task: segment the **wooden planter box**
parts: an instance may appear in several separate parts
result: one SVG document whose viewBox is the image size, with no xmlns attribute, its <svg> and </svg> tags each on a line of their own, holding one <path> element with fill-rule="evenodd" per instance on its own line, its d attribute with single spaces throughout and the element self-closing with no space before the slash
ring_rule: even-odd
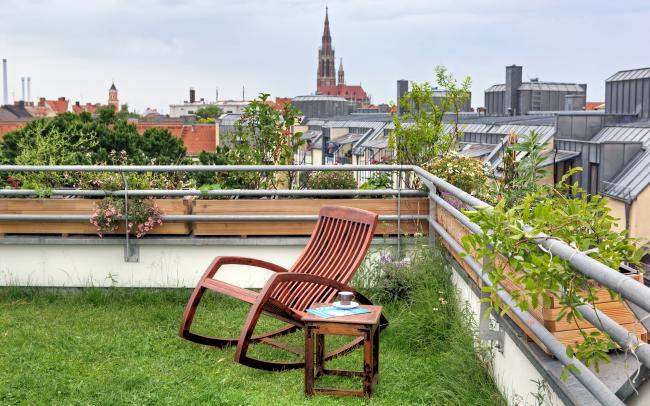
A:
<svg viewBox="0 0 650 406">
<path fill-rule="evenodd" d="M 563 345 L 572 345 L 583 341 L 578 327 L 574 321 L 569 323 L 565 320 L 556 321 L 561 306 L 555 297 L 548 306 L 540 304 L 535 308 L 530 308 L 529 312 L 553 334 Z M 625 303 L 616 299 L 612 299 L 607 288 L 600 288 L 597 292 L 598 299 L 595 307 L 629 331 L 633 331 L 641 341 L 648 342 L 648 333 Z M 448 212 L 438 205 L 436 216 L 439 222 L 455 240 L 460 243 L 463 236 L 469 234 L 469 230 L 465 227 Z M 509 310 L 507 313 L 516 324 L 525 332 L 527 336 L 546 352 L 550 354 L 550 352 L 526 325 L 517 319 Z M 479 279 L 464 261 L 456 254 L 449 250 L 454 257 L 472 279 L 480 285 Z M 589 333 L 598 330 L 586 320 L 580 320 L 578 325 Z M 502 285 L 506 291 L 510 292 L 518 288 L 512 280 L 505 280 Z M 643 274 L 637 273 L 629 276 L 637 281 L 643 284 Z"/>
<path fill-rule="evenodd" d="M 235 199 L 233 200 L 195 200 L 192 209 L 192 214 L 251 215 L 316 215 L 322 205 L 338 205 L 363 209 L 383 215 L 397 215 L 397 199 Z M 310 235 L 315 225 L 315 221 L 280 221 L 258 222 L 234 221 L 232 222 L 195 222 L 192 227 L 194 235 L 201 236 L 213 235 L 246 236 L 269 235 Z M 428 215 L 428 198 L 402 198 L 401 203 L 401 215 Z M 413 234 L 418 233 L 425 234 L 428 230 L 427 224 L 422 221 L 401 221 L 401 233 Z M 376 231 L 376 235 L 393 235 L 397 233 L 397 221 L 380 221 Z"/>
<path fill-rule="evenodd" d="M 95 204 L 100 200 L 75 198 L 71 199 L 0 199 L 0 213 L 11 214 L 65 214 L 90 215 L 94 210 Z M 87 221 L 63 221 L 59 222 L 47 221 L 0 221 L 0 235 L 11 234 L 29 234 L 92 235 L 96 234 L 96 228 Z M 187 214 L 187 203 L 181 199 L 154 199 L 164 214 L 170 215 Z M 167 222 L 157 227 L 148 234 L 161 235 L 188 235 L 190 231 L 188 224 L 179 222 Z M 124 234 L 124 228 L 120 227 L 117 231 L 109 234 Z"/>
</svg>

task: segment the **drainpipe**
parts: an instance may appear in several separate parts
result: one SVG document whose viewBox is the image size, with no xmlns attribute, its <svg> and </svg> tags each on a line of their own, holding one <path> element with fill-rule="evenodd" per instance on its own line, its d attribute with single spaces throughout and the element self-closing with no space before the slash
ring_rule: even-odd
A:
<svg viewBox="0 0 650 406">
<path fill-rule="evenodd" d="M 631 202 L 628 198 L 625 201 L 625 228 L 628 232 L 629 234 L 630 230 L 630 218 L 631 206 Z"/>
</svg>

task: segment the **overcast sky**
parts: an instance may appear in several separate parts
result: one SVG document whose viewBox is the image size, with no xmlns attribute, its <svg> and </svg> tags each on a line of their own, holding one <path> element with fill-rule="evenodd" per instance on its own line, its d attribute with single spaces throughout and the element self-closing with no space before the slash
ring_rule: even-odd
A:
<svg viewBox="0 0 650 406">
<path fill-rule="evenodd" d="M 168 105 L 188 99 L 188 87 L 196 87 L 198 96 L 213 100 L 218 86 L 220 98 L 239 98 L 245 85 L 247 99 L 262 91 L 286 98 L 315 92 L 317 53 L 321 39 L 325 2 L 318 0 L 242 0 L 218 1 L 196 0 L 94 0 L 90 1 L 44 0 L 0 0 L 0 57 L 9 59 L 9 98 L 20 98 L 20 76 L 32 76 L 32 98 L 64 96 L 72 101 L 106 102 L 108 88 L 114 78 L 121 101 L 140 111 L 149 106 L 168 113 Z M 604 100 L 604 80 L 618 70 L 650 66 L 650 0 L 511 0 L 501 1 L 483 0 L 329 0 L 331 31 L 337 59 L 342 56 L 348 84 L 362 84 L 375 103 L 395 100 L 395 81 L 402 78 L 420 82 L 432 79 L 435 65 L 443 64 L 458 77 L 472 76 L 473 106 L 483 106 L 483 90 L 493 84 L 504 82 L 506 64 L 523 65 L 524 80 L 538 76 L 540 80 L 588 83 L 588 100 Z"/>
</svg>

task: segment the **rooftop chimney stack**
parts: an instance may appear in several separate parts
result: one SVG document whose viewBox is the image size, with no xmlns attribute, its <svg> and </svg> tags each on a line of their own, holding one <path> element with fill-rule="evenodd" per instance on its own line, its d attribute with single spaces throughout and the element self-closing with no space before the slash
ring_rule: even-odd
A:
<svg viewBox="0 0 650 406">
<path fill-rule="evenodd" d="M 22 95 L 21 101 L 22 99 L 23 103 L 26 99 L 25 95 L 26 95 L 25 81 L 25 77 L 21 77 Z"/>
<path fill-rule="evenodd" d="M 8 60 L 4 59 L 2 60 L 3 66 L 3 105 L 8 105 L 8 89 L 7 68 L 7 61 Z"/>
<path fill-rule="evenodd" d="M 30 102 L 31 102 L 31 77 L 27 77 L 27 101 Z"/>
<path fill-rule="evenodd" d="M 195 95 L 195 91 L 194 87 L 191 87 L 190 90 L 190 103 L 195 103 L 196 99 Z"/>
<path fill-rule="evenodd" d="M 506 67 L 506 74 L 505 107 L 505 112 L 509 115 L 519 115 L 519 95 L 518 90 L 522 83 L 522 66 L 512 65 Z"/>
<path fill-rule="evenodd" d="M 401 101 L 406 93 L 407 93 L 409 89 L 409 85 L 408 80 L 407 80 L 402 79 L 397 81 L 397 103 L 396 107 L 397 107 L 398 114 L 400 117 L 403 113 L 401 103 Z"/>
</svg>

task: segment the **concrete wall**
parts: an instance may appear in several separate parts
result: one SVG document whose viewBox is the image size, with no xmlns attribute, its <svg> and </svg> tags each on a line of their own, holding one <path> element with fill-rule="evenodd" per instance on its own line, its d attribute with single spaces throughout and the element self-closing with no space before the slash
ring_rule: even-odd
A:
<svg viewBox="0 0 650 406">
<path fill-rule="evenodd" d="M 616 228 L 617 231 L 621 231 L 625 229 L 626 223 L 625 207 L 625 203 L 621 201 L 615 199 L 609 198 L 607 203 L 607 207 L 611 209 L 610 215 L 618 220 Z"/>
<path fill-rule="evenodd" d="M 637 198 L 632 204 L 630 219 L 630 231 L 632 237 L 638 237 L 650 241 L 650 187 L 647 187 Z"/>
<path fill-rule="evenodd" d="M 330 128 L 330 140 L 335 140 L 340 138 L 346 135 L 351 131 L 349 130 L 351 129 L 342 127 L 338 128 L 332 128 L 334 127 Z"/>
</svg>

